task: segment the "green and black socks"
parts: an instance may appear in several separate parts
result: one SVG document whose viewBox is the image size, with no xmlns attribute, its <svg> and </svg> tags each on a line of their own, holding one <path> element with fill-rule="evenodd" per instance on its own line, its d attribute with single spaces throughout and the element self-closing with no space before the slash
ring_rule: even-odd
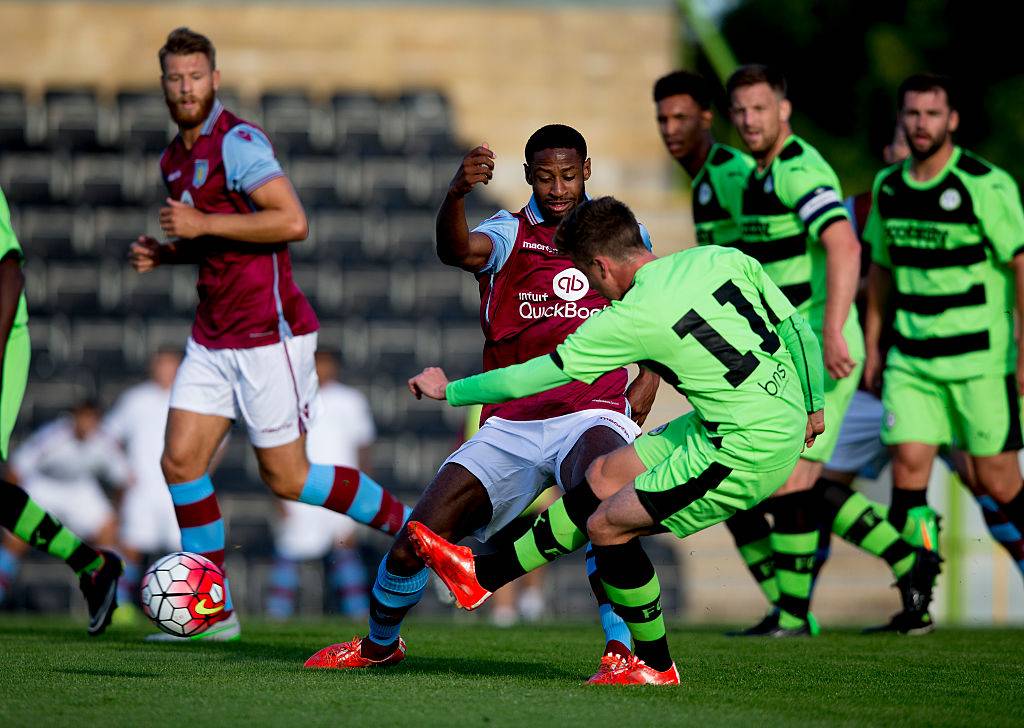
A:
<svg viewBox="0 0 1024 728">
<path fill-rule="evenodd" d="M 814 486 L 820 494 L 825 510 L 825 519 L 832 519 L 832 531 L 850 543 L 886 561 L 898 580 L 912 569 L 916 557 L 913 546 L 905 540 L 890 521 L 885 516 L 881 508 L 850 488 L 838 482 L 823 478 Z"/>
<path fill-rule="evenodd" d="M 770 604 L 775 605 L 779 597 L 771 540 L 771 526 L 766 518 L 763 504 L 749 511 L 738 511 L 725 522 L 734 539 L 740 555 Z"/>
<path fill-rule="evenodd" d="M 78 575 L 90 574 L 103 564 L 103 556 L 85 543 L 32 500 L 23 489 L 6 481 L 0 481 L 0 525 L 30 545 L 62 560 Z"/>
<path fill-rule="evenodd" d="M 809 625 L 808 616 L 819 537 L 818 509 L 813 491 L 804 491 L 775 498 L 770 505 L 775 519 L 770 541 L 774 557 L 775 579 L 779 594 L 776 604 L 779 609 L 779 626 L 783 629 L 798 629 Z"/>
<path fill-rule="evenodd" d="M 614 611 L 624 620 L 633 638 L 634 654 L 657 672 L 666 670 L 673 665 L 668 646 L 662 609 L 660 585 L 652 564 L 642 547 L 637 537 L 623 544 L 605 546 L 593 545 L 597 568 Z"/>
<path fill-rule="evenodd" d="M 492 554 L 479 555 L 476 559 L 476 574 L 481 586 L 493 592 L 505 584 L 562 556 L 581 548 L 588 540 L 586 524 L 588 519 L 600 505 L 600 500 L 593 492 L 588 482 L 584 481 L 569 491 L 538 516 L 532 527 L 512 543 L 502 547 Z"/>
</svg>

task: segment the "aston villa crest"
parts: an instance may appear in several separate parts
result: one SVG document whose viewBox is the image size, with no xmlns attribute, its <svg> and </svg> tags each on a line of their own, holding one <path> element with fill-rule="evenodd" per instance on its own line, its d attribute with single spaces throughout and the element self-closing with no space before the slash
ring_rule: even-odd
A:
<svg viewBox="0 0 1024 728">
<path fill-rule="evenodd" d="M 209 164 L 208 160 L 202 159 L 194 161 L 194 171 L 192 185 L 194 188 L 198 188 L 202 186 L 208 178 Z"/>
</svg>

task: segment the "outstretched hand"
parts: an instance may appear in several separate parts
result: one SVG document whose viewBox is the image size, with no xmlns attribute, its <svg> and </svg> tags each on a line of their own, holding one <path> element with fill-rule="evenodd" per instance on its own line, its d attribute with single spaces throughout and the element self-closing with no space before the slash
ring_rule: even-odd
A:
<svg viewBox="0 0 1024 728">
<path fill-rule="evenodd" d="M 438 367 L 428 367 L 419 374 L 408 380 L 409 391 L 419 400 L 424 396 L 438 400 L 446 400 L 446 388 L 449 382 L 444 370 Z"/>
</svg>

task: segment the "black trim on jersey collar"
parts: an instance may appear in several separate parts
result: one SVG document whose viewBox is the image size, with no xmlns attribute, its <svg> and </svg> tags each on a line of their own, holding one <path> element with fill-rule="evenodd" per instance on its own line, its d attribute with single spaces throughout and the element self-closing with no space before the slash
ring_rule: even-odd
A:
<svg viewBox="0 0 1024 728">
<path fill-rule="evenodd" d="M 796 138 L 793 138 L 783 147 L 778 156 L 779 161 L 788 161 L 800 156 L 804 151 L 802 146 Z"/>
<path fill-rule="evenodd" d="M 965 151 L 961 150 L 961 154 L 955 165 L 961 171 L 972 176 L 983 176 L 993 171 L 993 168 L 986 162 L 970 154 Z"/>
<path fill-rule="evenodd" d="M 966 334 L 942 337 L 933 337 L 925 339 L 910 339 L 897 332 L 893 333 L 893 346 L 905 355 L 916 358 L 927 359 L 956 356 L 969 353 L 988 350 L 990 346 L 988 330 Z"/>
<path fill-rule="evenodd" d="M 798 235 L 762 242 L 738 242 L 734 244 L 736 248 L 763 264 L 773 263 L 804 255 L 807 249 L 807 243 L 806 236 L 802 233 Z"/>
<path fill-rule="evenodd" d="M 716 144 L 716 149 L 709 162 L 714 166 L 719 166 L 729 161 L 735 157 L 735 154 L 724 146 Z"/>
<path fill-rule="evenodd" d="M 970 266 L 988 260 L 985 243 L 978 243 L 950 249 L 943 249 L 893 245 L 889 247 L 889 257 L 893 266 L 899 266 L 922 269 L 933 269 Z"/>
<path fill-rule="evenodd" d="M 894 307 L 907 312 L 924 315 L 939 315 L 952 308 L 958 308 L 972 306 L 983 305 L 987 302 L 985 285 L 980 283 L 973 286 L 964 292 L 955 294 L 927 295 L 901 293 L 897 291 L 894 295 Z"/>
</svg>

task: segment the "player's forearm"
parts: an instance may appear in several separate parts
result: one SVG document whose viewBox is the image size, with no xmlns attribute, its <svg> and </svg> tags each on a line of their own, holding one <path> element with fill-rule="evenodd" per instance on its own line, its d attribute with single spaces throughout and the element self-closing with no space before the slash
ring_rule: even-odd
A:
<svg viewBox="0 0 1024 728">
<path fill-rule="evenodd" d="M 827 293 L 823 324 L 824 331 L 830 333 L 838 333 L 842 331 L 856 296 L 859 280 L 861 250 L 849 224 L 841 222 L 833 225 L 826 233 L 828 240 L 826 244 L 826 287 Z"/>
<path fill-rule="evenodd" d="M 24 287 L 24 274 L 21 268 L 19 259 L 12 255 L 0 262 L 0 361 L 3 360 L 7 341 L 10 335 Z"/>
<path fill-rule="evenodd" d="M 288 209 L 265 209 L 249 214 L 206 214 L 203 219 L 202 234 L 243 242 L 261 244 L 277 244 L 304 241 L 308 234 L 308 223 L 304 212 L 300 208 L 296 210 Z"/>
<path fill-rule="evenodd" d="M 471 253 L 469 228 L 466 219 L 464 197 L 449 192 L 445 197 L 437 214 L 436 227 L 436 249 L 438 257 L 443 264 L 461 267 L 466 259 Z"/>
<path fill-rule="evenodd" d="M 530 360 L 526 362 L 487 372 L 451 382 L 446 387 L 446 400 L 453 406 L 498 403 L 520 398 L 552 389 L 572 381 L 554 362 L 550 356 L 544 355 Z"/>
<path fill-rule="evenodd" d="M 867 307 L 865 314 L 865 325 L 864 329 L 865 343 L 869 351 L 877 349 L 881 338 L 882 329 L 888 309 L 892 283 L 890 270 L 873 263 L 869 268 Z"/>
<path fill-rule="evenodd" d="M 806 320 L 798 313 L 793 313 L 790 317 L 780 322 L 776 329 L 792 357 L 804 396 L 805 407 L 808 413 L 816 412 L 824 407 L 824 373 L 822 352 L 817 339 Z"/>
<path fill-rule="evenodd" d="M 646 414 L 650 411 L 656 396 L 660 382 L 660 377 L 651 370 L 641 366 L 638 375 L 630 384 L 625 393 L 633 412 Z"/>
</svg>

